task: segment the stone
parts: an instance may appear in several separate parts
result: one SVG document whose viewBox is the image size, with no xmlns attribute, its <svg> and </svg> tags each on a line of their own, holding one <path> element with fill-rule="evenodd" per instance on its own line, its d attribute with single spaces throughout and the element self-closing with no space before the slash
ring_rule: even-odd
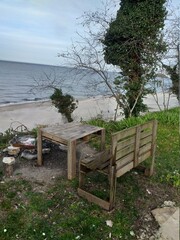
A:
<svg viewBox="0 0 180 240">
<path fill-rule="evenodd" d="M 155 209 L 152 211 L 152 213 L 158 223 L 159 223 L 160 227 L 159 232 L 158 230 L 157 236 L 159 236 L 161 237 L 157 239 L 160 240 L 160 239 L 165 240 L 179 240 L 179 207 L 163 207 L 165 208 L 161 208 Z"/>
<path fill-rule="evenodd" d="M 152 210 L 152 213 L 156 220 L 159 224 L 160 226 L 168 220 L 168 218 L 174 214 L 176 210 L 176 208 L 166 207 L 162 208 L 159 208 Z"/>
<path fill-rule="evenodd" d="M 177 208 L 177 209 L 174 213 L 174 214 L 170 216 L 168 220 L 163 224 L 162 225 L 160 229 L 159 230 L 163 239 L 164 236 L 165 239 L 174 240 L 179 240 L 179 208 Z"/>
</svg>

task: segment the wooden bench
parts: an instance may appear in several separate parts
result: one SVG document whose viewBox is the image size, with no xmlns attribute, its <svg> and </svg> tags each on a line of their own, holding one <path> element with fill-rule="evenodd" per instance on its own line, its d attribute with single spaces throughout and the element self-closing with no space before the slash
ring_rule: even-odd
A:
<svg viewBox="0 0 180 240">
<path fill-rule="evenodd" d="M 109 151 L 106 150 L 98 153 L 93 156 L 88 157 L 81 160 L 79 164 L 79 183 L 78 194 L 82 197 L 86 198 L 88 201 L 93 202 L 97 204 L 108 211 L 112 210 L 115 206 L 116 183 L 116 179 L 132 169 L 137 167 L 141 163 L 145 160 L 150 157 L 152 158 L 151 165 L 150 169 L 146 169 L 145 173 L 150 176 L 153 174 L 155 155 L 156 142 L 157 122 L 158 121 L 155 120 L 139 125 L 112 134 L 111 145 L 111 150 Z M 99 171 L 107 175 L 109 180 L 110 190 L 109 195 L 109 199 L 110 200 L 106 201 L 88 192 L 83 189 L 85 177 L 90 171 Z"/>
</svg>

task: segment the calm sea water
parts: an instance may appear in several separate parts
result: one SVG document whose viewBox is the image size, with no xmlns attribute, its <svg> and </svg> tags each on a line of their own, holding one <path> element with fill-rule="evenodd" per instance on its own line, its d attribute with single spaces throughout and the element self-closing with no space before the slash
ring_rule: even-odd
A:
<svg viewBox="0 0 180 240">
<path fill-rule="evenodd" d="M 4 61 L 0 61 L 0 105 L 15 103 L 48 99 L 54 90 L 51 88 L 43 88 L 39 86 L 46 86 L 50 83 L 61 88 L 63 91 L 63 93 L 67 93 L 71 95 L 76 99 L 84 99 L 90 96 L 104 95 L 108 95 L 108 90 L 102 85 L 97 86 L 96 81 L 99 75 L 89 73 L 85 70 L 78 71 L 72 68 L 66 67 L 35 64 Z M 109 73 L 109 79 L 114 79 L 115 73 Z M 166 85 L 171 86 L 171 81 L 167 78 Z M 91 86 L 90 88 L 89 82 L 91 82 Z M 157 90 L 161 91 L 161 87 Z"/>
<path fill-rule="evenodd" d="M 36 86 L 41 85 L 47 86 L 48 84 L 53 82 L 53 84 L 62 88 L 63 92 L 73 95 L 77 99 L 87 98 L 87 96 L 93 96 L 99 94 L 98 89 L 91 91 L 87 86 L 88 79 L 92 77 L 92 74 L 88 76 L 89 75 L 84 73 L 82 70 L 80 74 L 74 69 L 66 67 L 54 66 L 35 64 L 14 62 L 4 61 L 0 61 L 0 104 L 18 103 L 20 102 L 33 101 L 45 99 L 49 99 L 50 95 L 53 93 L 53 89 L 49 88 L 42 88 Z M 86 75 L 85 78 L 81 79 L 83 75 Z M 94 77 L 98 76 L 93 76 Z"/>
</svg>

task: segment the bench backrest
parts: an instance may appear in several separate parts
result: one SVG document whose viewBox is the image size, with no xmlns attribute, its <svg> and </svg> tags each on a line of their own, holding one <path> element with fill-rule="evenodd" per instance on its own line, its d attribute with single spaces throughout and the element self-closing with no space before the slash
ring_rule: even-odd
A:
<svg viewBox="0 0 180 240">
<path fill-rule="evenodd" d="M 116 165 L 116 177 L 119 177 L 128 171 L 135 167 L 140 163 L 149 157 L 154 155 L 155 151 L 156 138 L 157 126 L 157 122 L 158 121 L 154 120 L 143 124 L 137 125 L 137 126 L 126 129 L 116 133 L 112 134 L 112 148 L 111 150 L 113 158 L 112 157 L 111 165 Z"/>
</svg>

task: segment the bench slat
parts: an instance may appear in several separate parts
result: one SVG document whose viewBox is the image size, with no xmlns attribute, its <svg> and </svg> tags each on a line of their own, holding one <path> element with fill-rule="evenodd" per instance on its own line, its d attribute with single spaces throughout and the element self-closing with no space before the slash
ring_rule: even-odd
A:
<svg viewBox="0 0 180 240">
<path fill-rule="evenodd" d="M 119 169 L 117 169 L 116 173 L 116 177 L 119 177 L 123 175 L 127 172 L 131 170 L 134 166 L 134 164 L 135 163 L 131 162 L 129 163 L 123 167 Z"/>
</svg>

